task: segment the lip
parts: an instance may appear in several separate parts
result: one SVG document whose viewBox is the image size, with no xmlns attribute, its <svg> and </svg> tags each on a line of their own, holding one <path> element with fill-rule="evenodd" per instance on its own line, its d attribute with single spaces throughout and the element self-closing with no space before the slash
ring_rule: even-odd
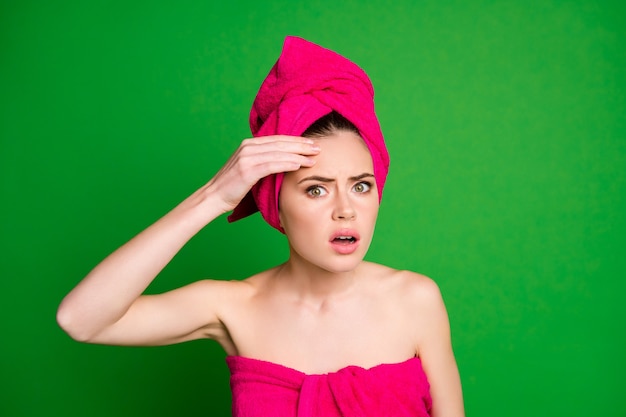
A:
<svg viewBox="0 0 626 417">
<path fill-rule="evenodd" d="M 329 243 L 332 249 L 337 253 L 346 255 L 355 252 L 359 246 L 360 239 L 360 235 L 356 230 L 344 228 L 345 229 L 339 229 L 332 233 L 329 239 Z M 342 236 L 350 236 L 354 238 L 354 241 L 344 243 L 334 240 Z"/>
</svg>

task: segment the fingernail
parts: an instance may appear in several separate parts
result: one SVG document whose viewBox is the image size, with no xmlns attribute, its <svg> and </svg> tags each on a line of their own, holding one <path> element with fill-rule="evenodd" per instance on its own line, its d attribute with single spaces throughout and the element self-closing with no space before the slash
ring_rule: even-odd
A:
<svg viewBox="0 0 626 417">
<path fill-rule="evenodd" d="M 315 144 L 311 146 L 311 149 L 315 151 L 320 151 L 320 149 L 321 149 L 319 145 Z"/>
</svg>

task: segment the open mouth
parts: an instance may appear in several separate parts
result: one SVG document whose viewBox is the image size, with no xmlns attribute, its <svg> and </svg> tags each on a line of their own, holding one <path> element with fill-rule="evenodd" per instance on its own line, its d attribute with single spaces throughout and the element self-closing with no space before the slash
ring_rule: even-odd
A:
<svg viewBox="0 0 626 417">
<path fill-rule="evenodd" d="M 344 236 L 342 235 L 343 236 L 338 236 L 333 239 L 332 242 L 334 243 L 346 245 L 350 244 L 355 243 L 357 239 L 353 236 L 349 236 L 349 235 Z"/>
<path fill-rule="evenodd" d="M 348 255 L 356 251 L 359 246 L 360 236 L 357 230 L 350 228 L 343 228 L 335 231 L 330 237 L 330 244 L 333 249 L 336 253 L 344 255 Z"/>
</svg>

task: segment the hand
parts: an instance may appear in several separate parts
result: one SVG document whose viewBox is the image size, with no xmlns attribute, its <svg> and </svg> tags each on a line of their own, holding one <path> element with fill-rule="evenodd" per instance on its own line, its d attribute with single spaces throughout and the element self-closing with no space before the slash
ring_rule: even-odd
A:
<svg viewBox="0 0 626 417">
<path fill-rule="evenodd" d="M 310 156 L 319 154 L 319 148 L 311 139 L 294 136 L 276 135 L 248 139 L 244 140 L 235 152 L 209 183 L 219 195 L 224 204 L 224 212 L 234 209 L 256 182 L 265 176 L 281 172 L 294 171 L 302 167 L 311 167 L 315 162 Z"/>
</svg>

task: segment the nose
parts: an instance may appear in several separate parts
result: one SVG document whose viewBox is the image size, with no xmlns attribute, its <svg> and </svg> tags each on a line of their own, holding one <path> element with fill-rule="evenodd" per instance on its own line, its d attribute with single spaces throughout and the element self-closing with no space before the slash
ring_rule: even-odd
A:
<svg viewBox="0 0 626 417">
<path fill-rule="evenodd" d="M 350 200 L 349 196 L 345 193 L 340 192 L 335 195 L 334 207 L 333 210 L 333 220 L 354 220 L 356 217 L 356 212 Z"/>
</svg>

